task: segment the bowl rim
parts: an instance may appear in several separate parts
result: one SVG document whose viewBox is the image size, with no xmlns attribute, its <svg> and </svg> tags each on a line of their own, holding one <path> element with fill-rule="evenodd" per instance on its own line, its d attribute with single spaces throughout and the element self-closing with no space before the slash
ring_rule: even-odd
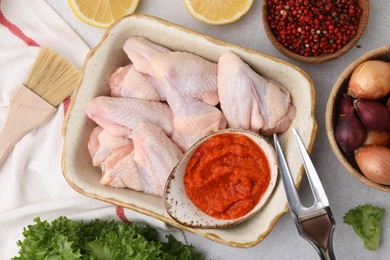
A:
<svg viewBox="0 0 390 260">
<path fill-rule="evenodd" d="M 388 61 L 390 61 L 390 45 L 386 45 L 372 50 L 364 54 L 356 59 L 345 68 L 336 81 L 333 86 L 329 95 L 328 101 L 327 101 L 325 121 L 326 125 L 326 130 L 329 142 L 333 152 L 337 158 L 347 170 L 351 175 L 361 182 L 371 187 L 379 190 L 384 191 L 390 192 L 390 186 L 377 183 L 372 181 L 367 178 L 354 167 L 350 163 L 345 157 L 338 145 L 334 135 L 335 119 L 335 104 L 342 91 L 347 87 L 346 85 L 354 69 L 361 63 L 367 60 L 377 59 L 381 59 L 381 55 L 385 53 L 389 55 Z"/>
<path fill-rule="evenodd" d="M 278 49 L 281 53 L 290 58 L 300 62 L 311 63 L 322 63 L 334 60 L 342 56 L 352 49 L 357 43 L 361 37 L 364 33 L 367 26 L 370 14 L 370 0 L 359 0 L 359 5 L 364 10 L 359 18 L 359 23 L 357 32 L 355 36 L 341 49 L 333 53 L 329 54 L 322 54 L 318 56 L 304 56 L 293 52 L 284 47 L 276 38 L 269 26 L 268 19 L 268 13 L 267 0 L 263 0 L 262 7 L 262 20 L 264 29 L 270 41 L 276 49 Z M 360 4 L 363 3 L 364 5 Z"/>
<path fill-rule="evenodd" d="M 227 228 L 245 221 L 251 218 L 265 207 L 272 197 L 276 189 L 276 186 L 279 180 L 279 176 L 278 161 L 275 149 L 267 137 L 250 130 L 237 128 L 227 128 L 212 132 L 202 137 L 189 148 L 187 150 L 173 168 L 167 179 L 164 190 L 163 199 L 165 208 L 168 214 L 177 222 L 182 225 L 193 228 L 202 228 L 206 229 L 217 228 Z M 268 154 L 267 159 L 270 169 L 270 175 L 271 177 L 270 182 L 262 197 L 252 209 L 252 210 L 243 216 L 233 219 L 221 219 L 213 218 L 219 223 L 213 224 L 204 224 L 188 223 L 182 220 L 172 213 L 172 206 L 170 202 L 173 199 L 169 190 L 171 186 L 171 181 L 177 178 L 175 175 L 182 165 L 183 161 L 187 161 L 190 159 L 197 148 L 212 137 L 224 134 L 230 134 L 228 133 L 244 135 L 251 139 L 265 154 Z M 194 205 L 184 191 L 183 193 L 190 204 L 191 202 L 191 207 L 196 208 L 202 215 L 209 216 L 203 212 Z M 262 141 L 261 145 L 255 138 Z M 208 216 L 212 218 L 214 217 Z"/>
</svg>

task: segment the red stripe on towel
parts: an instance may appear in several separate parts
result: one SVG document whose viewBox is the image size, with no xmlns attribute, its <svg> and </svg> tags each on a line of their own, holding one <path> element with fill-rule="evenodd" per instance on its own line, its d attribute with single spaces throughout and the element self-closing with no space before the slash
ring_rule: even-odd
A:
<svg viewBox="0 0 390 260">
<path fill-rule="evenodd" d="M 69 95 L 68 97 L 67 97 L 63 100 L 64 110 L 64 114 L 66 114 L 71 100 Z"/>
<path fill-rule="evenodd" d="M 132 222 L 128 220 L 125 214 L 124 209 L 123 207 L 117 206 L 116 207 L 116 213 L 119 219 L 123 222 L 127 224 L 129 224 Z"/>
<path fill-rule="evenodd" d="M 23 33 L 23 31 L 17 26 L 8 20 L 4 15 L 1 9 L 1 0 L 0 1 L 0 24 L 2 24 L 4 26 L 12 33 L 27 44 L 29 46 L 35 46 L 39 47 L 39 44 L 35 41 Z"/>
</svg>

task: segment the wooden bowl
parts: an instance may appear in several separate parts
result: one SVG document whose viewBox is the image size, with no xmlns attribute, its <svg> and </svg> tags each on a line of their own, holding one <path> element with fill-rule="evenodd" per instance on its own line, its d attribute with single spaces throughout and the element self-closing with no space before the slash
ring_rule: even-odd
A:
<svg viewBox="0 0 390 260">
<path fill-rule="evenodd" d="M 363 10 L 363 11 L 359 19 L 359 24 L 356 35 L 352 38 L 350 42 L 341 49 L 333 53 L 329 54 L 322 54 L 318 56 L 309 56 L 307 57 L 293 52 L 288 49 L 281 44 L 270 29 L 267 17 L 268 17 L 268 6 L 267 4 L 268 0 L 264 0 L 262 8 L 262 15 L 263 25 L 266 33 L 269 39 L 274 46 L 282 53 L 286 56 L 290 58 L 300 62 L 311 63 L 321 63 L 333 60 L 343 55 L 349 51 L 356 44 L 363 34 L 365 30 L 366 26 L 368 22 L 370 9 L 369 0 L 358 0 L 358 4 Z"/>
<path fill-rule="evenodd" d="M 337 114 L 337 106 L 342 94 L 346 92 L 349 80 L 354 69 L 361 63 L 367 60 L 381 60 L 390 62 L 390 45 L 375 49 L 365 54 L 350 64 L 341 74 L 335 83 L 328 99 L 326 111 L 326 126 L 327 134 L 331 147 L 337 158 L 349 172 L 353 176 L 363 183 L 379 190 L 390 192 L 390 186 L 376 183 L 368 179 L 362 174 L 353 157 L 347 157 L 343 154 L 336 141 L 334 129 L 335 129 Z"/>
</svg>

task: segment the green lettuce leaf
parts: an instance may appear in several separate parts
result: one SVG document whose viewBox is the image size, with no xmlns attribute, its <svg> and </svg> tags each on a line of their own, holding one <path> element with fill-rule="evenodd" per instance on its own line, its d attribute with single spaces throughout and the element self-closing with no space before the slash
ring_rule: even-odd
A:
<svg viewBox="0 0 390 260">
<path fill-rule="evenodd" d="M 380 222 L 384 213 L 384 209 L 367 204 L 365 205 L 361 205 L 354 208 L 347 212 L 344 217 L 344 223 L 351 225 L 356 234 L 364 241 L 364 246 L 368 249 L 373 251 L 377 249 L 379 245 L 381 236 L 381 226 Z"/>
<path fill-rule="evenodd" d="M 128 224 L 112 220 L 105 220 L 95 219 L 89 222 L 78 221 L 74 221 L 64 217 L 60 217 L 49 223 L 46 221 L 41 221 L 39 217 L 34 219 L 35 224 L 26 226 L 23 231 L 24 240 L 16 243 L 20 247 L 19 256 L 14 256 L 14 260 L 34 259 L 41 260 L 58 260 L 62 259 L 71 260 L 75 259 L 102 260 L 125 260 L 129 259 L 140 260 L 152 260 L 156 259 L 169 260 L 199 260 L 204 259 L 204 255 L 195 251 L 193 246 L 189 246 L 182 243 L 169 234 L 167 237 L 168 242 L 161 242 L 158 238 L 158 231 L 146 225 Z"/>
</svg>

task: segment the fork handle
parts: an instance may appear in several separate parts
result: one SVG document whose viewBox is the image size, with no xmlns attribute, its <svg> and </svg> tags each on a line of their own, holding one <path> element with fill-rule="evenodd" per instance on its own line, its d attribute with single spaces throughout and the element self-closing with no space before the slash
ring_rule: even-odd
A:
<svg viewBox="0 0 390 260">
<path fill-rule="evenodd" d="M 332 244 L 331 244 L 327 247 L 329 248 L 324 248 L 317 246 L 317 252 L 319 253 L 320 257 L 321 260 L 335 260 L 336 258 L 334 253 Z"/>
<path fill-rule="evenodd" d="M 310 242 L 316 249 L 322 260 L 336 260 L 335 255 L 333 249 L 333 235 L 335 227 L 335 222 L 332 214 L 329 208 L 325 208 L 326 213 L 310 219 L 304 220 L 300 222 L 300 235 Z"/>
</svg>

